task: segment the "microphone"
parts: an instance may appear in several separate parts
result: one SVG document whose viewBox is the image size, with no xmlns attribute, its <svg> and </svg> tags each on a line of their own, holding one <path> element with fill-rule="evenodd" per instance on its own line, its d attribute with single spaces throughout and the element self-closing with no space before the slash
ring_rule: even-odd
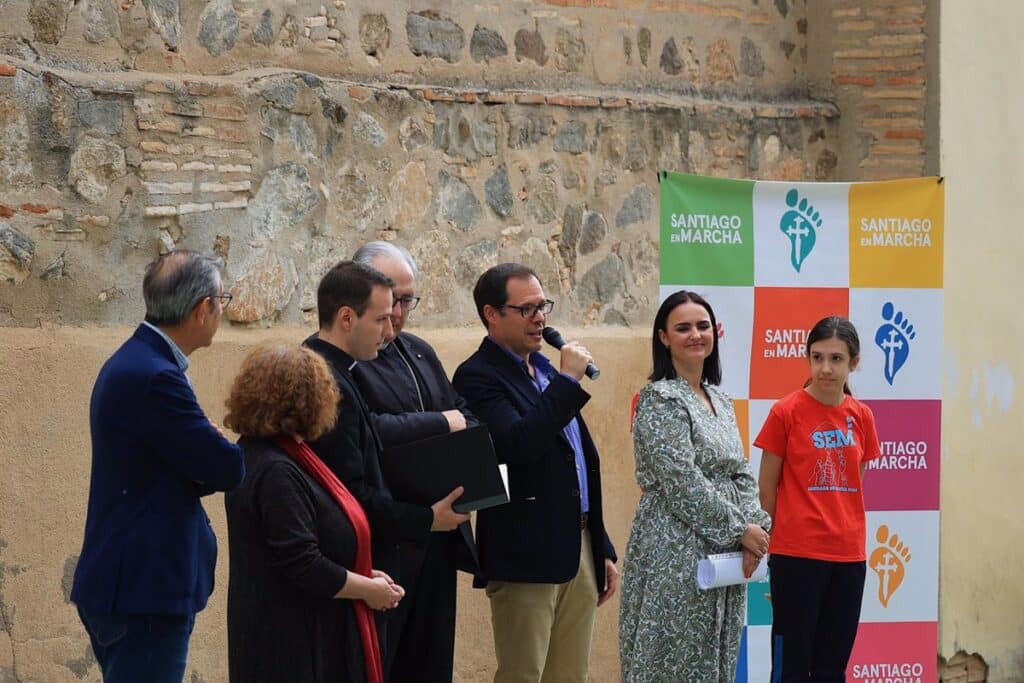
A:
<svg viewBox="0 0 1024 683">
<path fill-rule="evenodd" d="M 547 326 L 542 329 L 542 337 L 548 344 L 559 350 L 566 344 L 566 340 L 562 336 L 555 328 Z M 596 380 L 600 375 L 600 370 L 592 363 L 588 363 L 585 372 L 586 376 L 592 380 Z"/>
</svg>

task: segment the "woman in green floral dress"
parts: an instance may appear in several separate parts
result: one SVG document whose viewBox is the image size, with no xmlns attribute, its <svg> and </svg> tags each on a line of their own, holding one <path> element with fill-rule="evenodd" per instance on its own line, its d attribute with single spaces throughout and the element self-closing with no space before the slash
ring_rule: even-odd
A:
<svg viewBox="0 0 1024 683">
<path fill-rule="evenodd" d="M 746 588 L 742 585 L 699 591 L 696 580 L 698 561 L 709 554 L 743 549 L 745 573 L 749 576 L 767 550 L 770 518 L 759 505 L 757 484 L 746 462 L 731 398 L 718 388 L 721 377 L 716 319 L 708 302 L 692 292 L 680 291 L 665 299 L 655 318 L 652 348 L 654 370 L 649 384 L 640 391 L 633 430 L 637 481 L 643 492 L 635 515 L 626 554 L 620 610 L 620 653 L 623 682 L 660 681 L 668 683 L 733 683 L 745 614 Z"/>
</svg>

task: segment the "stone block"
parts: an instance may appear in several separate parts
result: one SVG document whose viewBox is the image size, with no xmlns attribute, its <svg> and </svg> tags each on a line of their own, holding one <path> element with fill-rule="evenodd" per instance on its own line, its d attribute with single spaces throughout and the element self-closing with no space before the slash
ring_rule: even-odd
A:
<svg viewBox="0 0 1024 683">
<path fill-rule="evenodd" d="M 173 50 L 178 48 L 181 28 L 179 14 L 179 0 L 141 0 L 147 12 L 150 26 L 160 35 L 167 47 Z"/>
<path fill-rule="evenodd" d="M 105 198 L 111 182 L 126 175 L 127 171 L 124 150 L 118 145 L 107 140 L 90 136 L 84 136 L 71 156 L 68 173 L 68 181 L 83 198 L 92 203 L 98 203 Z"/>
<path fill-rule="evenodd" d="M 152 195 L 177 194 L 192 194 L 194 187 L 192 181 L 186 182 L 143 182 L 142 185 L 147 192 Z"/>
<path fill-rule="evenodd" d="M 214 193 L 247 191 L 251 190 L 251 181 L 247 180 L 242 181 L 220 182 L 204 182 L 200 183 L 200 191 Z"/>
<path fill-rule="evenodd" d="M 708 83 L 713 85 L 718 83 L 735 81 L 737 74 L 737 68 L 731 53 L 731 49 L 727 40 L 723 38 L 712 43 L 707 50 L 705 78 Z"/>
<path fill-rule="evenodd" d="M 624 201 L 622 206 L 616 215 L 616 228 L 624 228 L 632 224 L 649 222 L 655 216 L 656 206 L 656 200 L 654 194 L 646 184 L 641 184 L 634 187 Z"/>
<path fill-rule="evenodd" d="M 178 167 L 176 163 L 167 161 L 151 160 L 146 160 L 141 163 L 140 168 L 144 171 L 167 172 L 176 171 Z"/>
<path fill-rule="evenodd" d="M 487 203 L 499 217 L 508 218 L 513 214 L 514 202 L 506 165 L 502 163 L 485 182 L 485 198 Z"/>
<path fill-rule="evenodd" d="M 194 100 L 176 100 L 164 103 L 162 110 L 165 113 L 179 116 L 190 117 L 199 117 L 203 115 L 203 106 Z"/>
<path fill-rule="evenodd" d="M 123 128 L 123 107 L 120 102 L 113 100 L 104 100 L 87 100 L 78 104 L 78 115 L 82 124 L 87 127 L 109 135 L 118 134 Z"/>
<path fill-rule="evenodd" d="M 359 26 L 360 46 L 364 53 L 381 59 L 390 43 L 390 31 L 385 14 L 373 14 L 365 14 L 360 17 Z"/>
<path fill-rule="evenodd" d="M 575 120 L 570 120 L 559 126 L 554 141 L 554 151 L 564 151 L 574 155 L 583 153 L 586 148 L 586 138 L 587 130 L 586 125 L 583 121 Z"/>
<path fill-rule="evenodd" d="M 546 46 L 542 37 L 538 30 L 530 31 L 526 29 L 520 29 L 514 36 L 515 56 L 517 61 L 522 61 L 528 59 L 534 62 L 540 66 L 544 66 L 548 60 L 546 53 Z"/>
<path fill-rule="evenodd" d="M 213 203 L 185 203 L 178 205 L 178 215 L 184 215 L 193 213 L 209 211 L 213 210 Z"/>
<path fill-rule="evenodd" d="M 249 198 L 242 196 L 235 199 L 227 201 L 217 202 L 214 203 L 214 208 L 218 210 L 226 209 L 245 208 L 249 205 Z"/>
<path fill-rule="evenodd" d="M 368 113 L 364 112 L 360 112 L 357 116 L 352 128 L 353 137 L 357 140 L 375 147 L 381 147 L 387 140 L 387 134 L 378 121 Z"/>
<path fill-rule="evenodd" d="M 598 97 L 582 96 L 548 95 L 546 98 L 546 103 L 553 106 L 571 107 L 580 108 L 595 108 L 601 106 L 601 101 Z"/>
<path fill-rule="evenodd" d="M 68 14 L 72 4 L 66 0 L 31 0 L 28 11 L 28 19 L 33 31 L 33 36 L 36 41 L 49 44 L 56 44 L 63 38 L 66 28 Z"/>
<path fill-rule="evenodd" d="M 272 251 L 255 254 L 251 261 L 245 266 L 243 274 L 230 286 L 229 290 L 233 295 L 232 305 L 225 310 L 225 316 L 231 321 L 243 323 L 252 323 L 272 317 L 282 310 L 288 303 L 296 288 L 298 279 L 294 264 L 289 258 L 280 256 Z"/>
<path fill-rule="evenodd" d="M 473 228 L 480 218 L 481 208 L 479 201 L 465 182 L 443 170 L 439 173 L 439 182 L 440 186 L 436 199 L 436 216 L 438 221 L 449 224 L 462 231 L 467 231 Z"/>
<path fill-rule="evenodd" d="M 231 0 L 211 0 L 203 10 L 200 16 L 200 23 L 199 42 L 212 56 L 220 56 L 234 47 L 240 28 L 240 22 Z"/>
<path fill-rule="evenodd" d="M 33 241 L 4 221 L 0 221 L 0 281 L 11 282 L 15 284 L 21 284 L 28 277 L 35 250 L 35 245 Z"/>
<path fill-rule="evenodd" d="M 508 47 L 501 35 L 496 31 L 477 25 L 474 29 L 470 43 L 470 54 L 475 62 L 485 62 L 508 55 Z"/>
<path fill-rule="evenodd" d="M 287 229 L 296 225 L 306 218 L 319 202 L 318 195 L 311 185 L 309 172 L 306 167 L 294 162 L 289 162 L 272 169 L 264 176 L 256 193 L 246 209 L 253 239 L 273 240 Z"/>
<path fill-rule="evenodd" d="M 202 106 L 202 115 L 209 118 L 237 121 L 244 121 L 247 117 L 245 110 L 235 105 L 207 103 Z"/>
<path fill-rule="evenodd" d="M 625 288 L 625 280 L 623 264 L 618 254 L 611 253 L 587 271 L 580 280 L 577 292 L 580 302 L 585 308 L 589 306 L 598 306 L 613 301 L 617 295 L 623 292 Z"/>
<path fill-rule="evenodd" d="M 433 11 L 428 10 L 418 13 L 408 12 L 406 22 L 406 29 L 409 48 L 414 55 L 443 59 L 451 64 L 460 60 L 465 43 L 465 34 L 462 28 L 449 18 L 444 17 Z"/>
</svg>

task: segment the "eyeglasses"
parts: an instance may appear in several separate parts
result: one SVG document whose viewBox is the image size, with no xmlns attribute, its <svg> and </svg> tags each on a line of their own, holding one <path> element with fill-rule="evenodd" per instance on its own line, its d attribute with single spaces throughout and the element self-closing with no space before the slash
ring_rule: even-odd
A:
<svg viewBox="0 0 1024 683">
<path fill-rule="evenodd" d="M 506 304 L 502 308 L 510 308 L 516 310 L 525 319 L 529 319 L 535 317 L 539 312 L 545 315 L 550 314 L 553 309 L 554 301 L 547 299 L 543 303 L 537 304 L 529 304 L 521 306 Z"/>
<path fill-rule="evenodd" d="M 415 309 L 420 301 L 422 297 L 414 296 L 404 296 L 394 300 L 393 305 L 400 305 L 403 311 L 407 312 Z"/>
<path fill-rule="evenodd" d="M 233 295 L 229 293 L 224 293 L 226 294 L 214 295 L 209 298 L 214 299 L 219 299 L 221 302 L 221 309 L 225 308 L 229 305 L 233 298 Z"/>
</svg>

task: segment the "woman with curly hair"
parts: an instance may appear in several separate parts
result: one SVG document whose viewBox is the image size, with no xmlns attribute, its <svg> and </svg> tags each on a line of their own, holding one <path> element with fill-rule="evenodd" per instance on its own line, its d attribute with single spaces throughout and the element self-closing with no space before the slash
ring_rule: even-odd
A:
<svg viewBox="0 0 1024 683">
<path fill-rule="evenodd" d="M 369 523 L 358 502 L 306 444 L 331 429 L 337 418 L 338 390 L 324 359 L 304 347 L 260 347 L 248 354 L 231 388 L 225 425 L 240 434 L 247 475 L 241 486 L 226 496 L 230 560 L 228 599 L 229 676 L 232 683 L 350 681 L 382 682 L 379 644 L 371 611 L 394 608 L 405 592 L 384 573 L 371 568 Z"/>
</svg>

